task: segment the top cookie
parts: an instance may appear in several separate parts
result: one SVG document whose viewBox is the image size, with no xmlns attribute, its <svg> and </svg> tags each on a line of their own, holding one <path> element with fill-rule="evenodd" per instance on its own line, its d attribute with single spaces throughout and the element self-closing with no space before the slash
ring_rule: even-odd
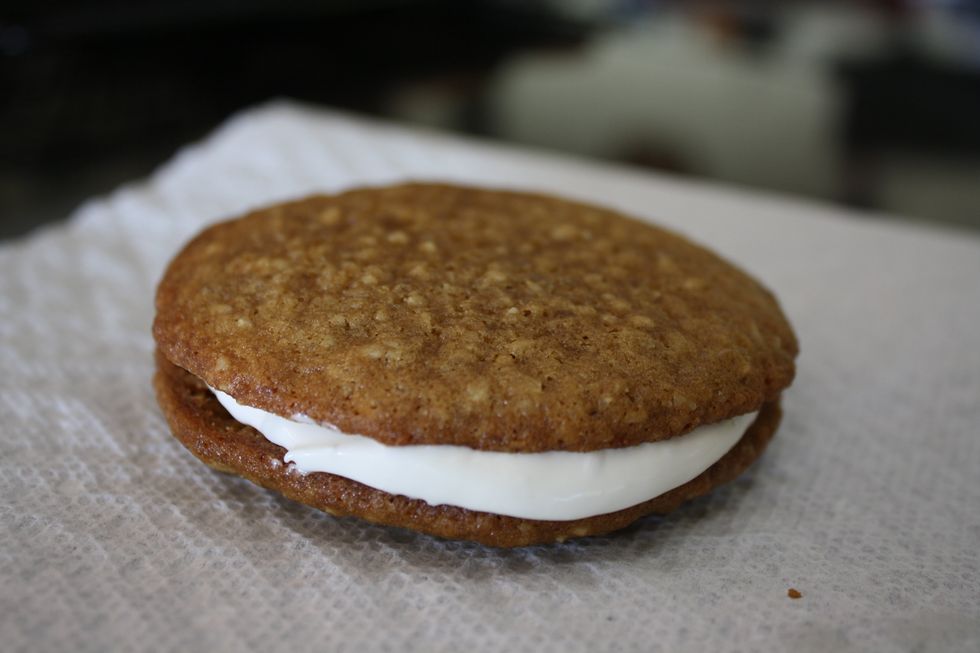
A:
<svg viewBox="0 0 980 653">
<path fill-rule="evenodd" d="M 451 444 L 498 451 L 594 450 L 668 438 L 712 422 L 759 409 L 792 381 L 798 343 L 774 296 L 744 272 L 681 237 L 605 209 L 547 196 L 433 184 L 407 184 L 310 198 L 267 208 L 210 227 L 187 245 L 170 264 L 157 291 L 154 336 L 165 357 L 245 404 L 288 417 L 298 413 L 389 444 Z"/>
</svg>

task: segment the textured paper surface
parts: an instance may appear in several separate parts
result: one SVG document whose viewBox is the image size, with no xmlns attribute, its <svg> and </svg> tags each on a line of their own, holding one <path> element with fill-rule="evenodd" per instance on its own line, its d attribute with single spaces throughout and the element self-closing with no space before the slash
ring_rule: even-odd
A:
<svg viewBox="0 0 980 653">
<path fill-rule="evenodd" d="M 239 115 L 202 144 L 189 147 L 151 178 L 81 206 L 70 222 L 0 249 L 0 648 L 6 651 L 208 650 L 740 651 L 771 650 L 980 651 L 980 239 L 971 234 L 935 231 L 822 207 L 677 181 L 613 167 L 531 154 L 276 104 Z M 329 517 L 203 466 L 169 436 L 150 389 L 152 294 L 163 267 L 184 241 L 208 223 L 259 205 L 315 192 L 407 179 L 446 179 L 557 192 L 618 207 L 687 233 L 753 272 L 778 294 L 799 334 L 803 350 L 796 383 L 785 397 L 785 424 L 763 459 L 741 480 L 663 519 L 651 518 L 618 536 L 505 552 Z M 790 586 L 804 593 L 797 601 L 786 597 Z"/>
</svg>

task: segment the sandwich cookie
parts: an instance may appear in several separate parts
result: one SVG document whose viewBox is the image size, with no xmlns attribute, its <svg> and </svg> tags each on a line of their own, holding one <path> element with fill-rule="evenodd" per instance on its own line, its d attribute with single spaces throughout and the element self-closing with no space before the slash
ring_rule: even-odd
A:
<svg viewBox="0 0 980 653">
<path fill-rule="evenodd" d="M 198 459 L 327 512 L 498 546 L 520 546 L 618 530 L 645 514 L 667 512 L 739 474 L 759 456 L 779 423 L 779 394 L 793 379 L 797 340 L 772 294 L 735 266 L 679 236 L 605 209 L 548 196 L 433 184 L 410 184 L 313 197 L 267 208 L 211 227 L 190 242 L 169 265 L 157 291 L 155 390 L 173 433 Z"/>
</svg>

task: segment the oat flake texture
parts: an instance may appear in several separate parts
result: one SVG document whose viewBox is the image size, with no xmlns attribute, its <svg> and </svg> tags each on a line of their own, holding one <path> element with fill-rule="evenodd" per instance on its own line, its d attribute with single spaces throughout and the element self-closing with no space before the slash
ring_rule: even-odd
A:
<svg viewBox="0 0 980 653">
<path fill-rule="evenodd" d="M 147 180 L 82 205 L 67 223 L 0 247 L 0 632 L 3 651 L 208 650 L 450 651 L 748 651 L 791 647 L 798 651 L 975 651 L 980 649 L 980 399 L 980 238 L 824 207 L 673 180 L 625 169 L 492 146 L 276 103 L 240 114 L 202 143 L 186 149 Z M 784 422 L 765 455 L 743 478 L 662 518 L 649 518 L 617 535 L 508 552 L 330 517 L 198 464 L 170 435 L 153 398 L 153 291 L 168 260 L 187 239 L 215 220 L 293 197 L 420 179 L 524 189 L 572 197 L 652 220 L 708 246 L 764 282 L 779 298 L 802 343 L 796 382 L 783 396 Z M 803 587 L 804 600 L 786 600 L 786 587 Z"/>
<path fill-rule="evenodd" d="M 288 418 L 297 413 L 391 445 L 434 444 L 526 453 L 557 450 L 592 451 L 678 436 L 694 428 L 758 410 L 776 399 L 793 378 L 797 341 L 777 302 L 761 284 L 707 250 L 666 231 L 603 208 L 549 196 L 455 185 L 415 183 L 321 195 L 267 207 L 205 229 L 175 256 L 158 288 L 153 332 L 163 357 L 244 403 Z"/>
</svg>

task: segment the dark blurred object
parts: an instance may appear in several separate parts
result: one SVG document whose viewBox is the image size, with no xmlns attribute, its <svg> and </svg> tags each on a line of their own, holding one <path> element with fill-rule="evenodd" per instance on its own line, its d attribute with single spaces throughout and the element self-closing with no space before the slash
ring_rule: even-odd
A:
<svg viewBox="0 0 980 653">
<path fill-rule="evenodd" d="M 145 2 L 8 2 L 0 12 L 0 123 L 3 127 L 0 169 L 0 236 L 22 231 L 38 220 L 34 207 L 46 202 L 51 214 L 66 212 L 79 198 L 71 189 L 106 186 L 147 173 L 178 145 L 202 135 L 237 109 L 274 97 L 286 96 L 367 113 L 383 113 L 386 100 L 394 88 L 414 80 L 445 79 L 461 92 L 479 94 L 479 83 L 502 59 L 517 48 L 570 45 L 582 40 L 583 26 L 560 17 L 533 3 L 436 0 L 413 2 L 386 0 L 323 2 L 308 0 L 230 2 L 225 0 L 157 1 Z M 53 196 L 63 197 L 65 205 L 51 204 Z M 479 121 L 479 111 L 473 111 L 470 121 Z"/>
<path fill-rule="evenodd" d="M 844 199 L 855 206 L 875 207 L 879 159 L 899 153 L 910 156 L 972 159 L 980 152 L 980 69 L 945 65 L 924 58 L 911 51 L 901 50 L 886 58 L 845 63 L 840 70 L 846 87 L 847 104 L 844 115 L 845 175 Z"/>
</svg>

